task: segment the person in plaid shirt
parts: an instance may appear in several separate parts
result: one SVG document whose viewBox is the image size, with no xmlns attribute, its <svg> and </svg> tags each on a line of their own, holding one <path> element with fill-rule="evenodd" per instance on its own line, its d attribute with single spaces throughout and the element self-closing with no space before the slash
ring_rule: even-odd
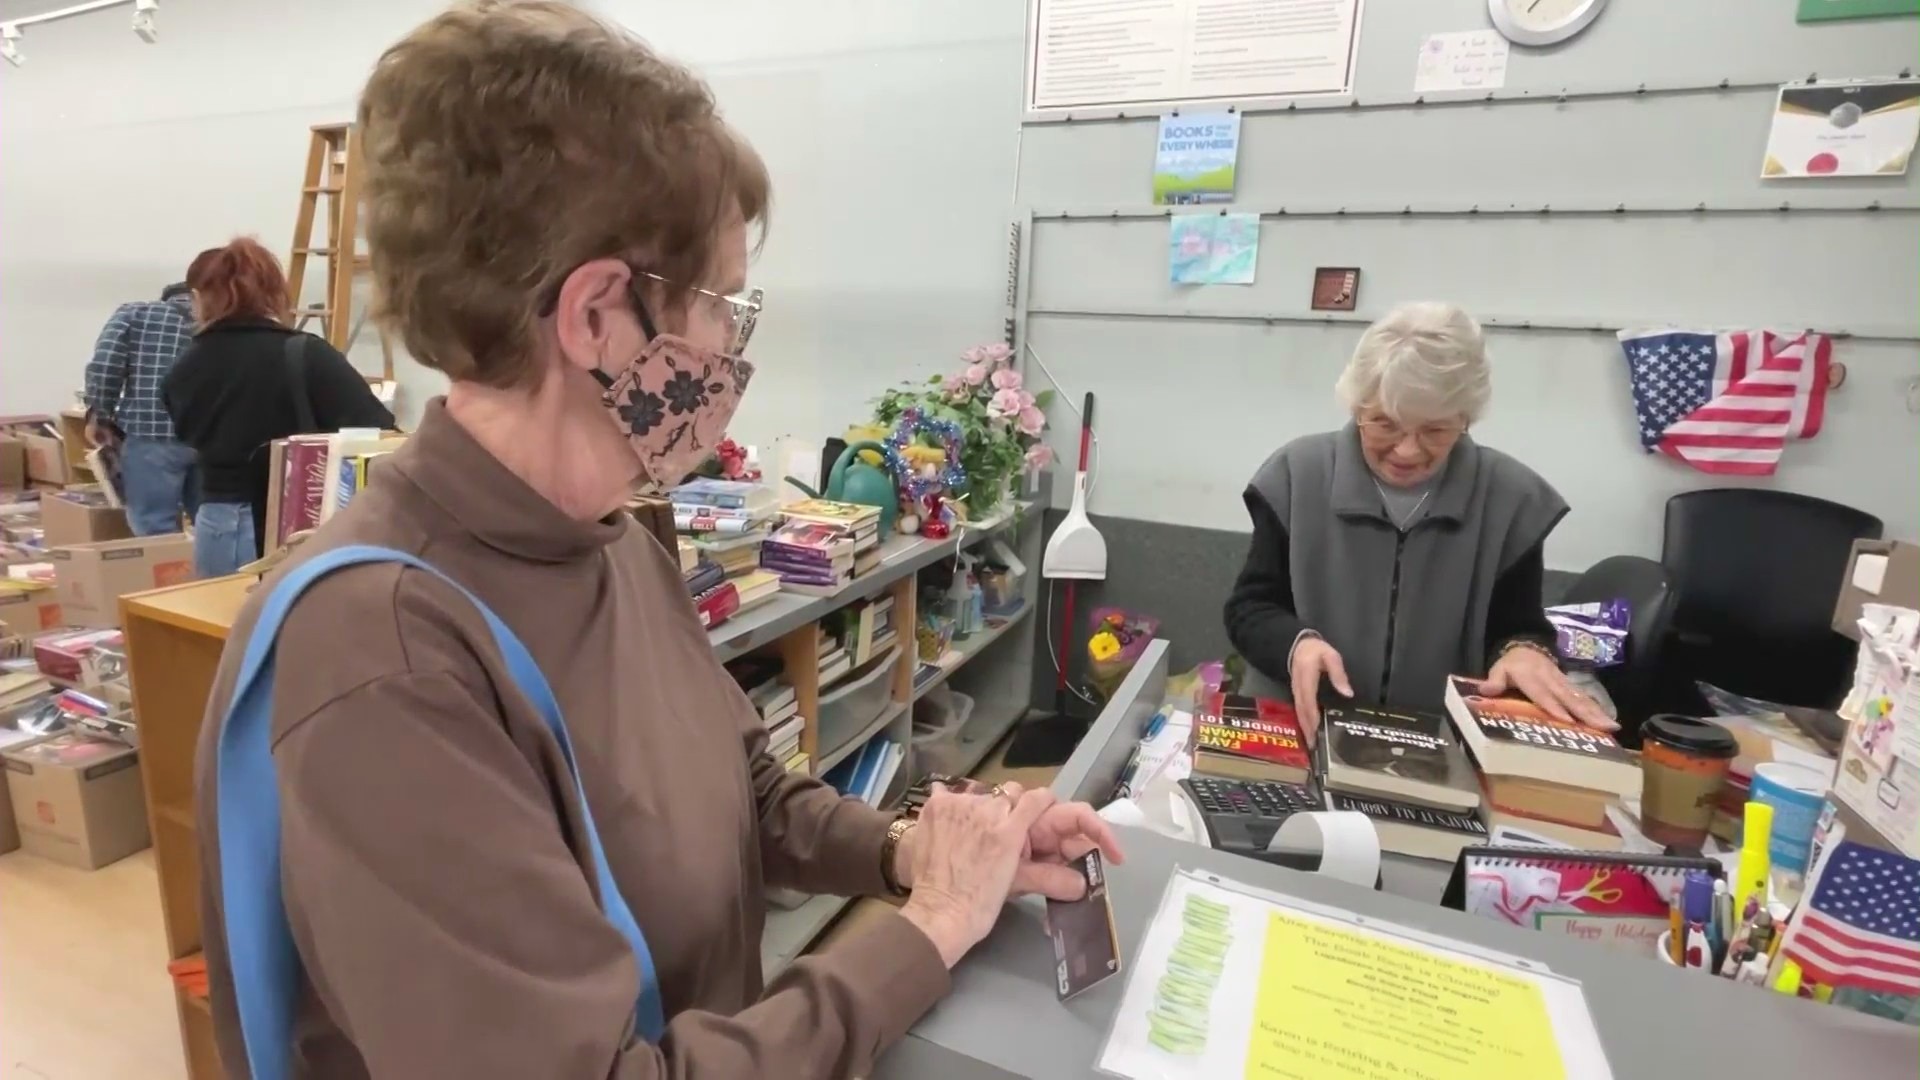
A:
<svg viewBox="0 0 1920 1080">
<path fill-rule="evenodd" d="M 160 397 L 161 383 L 193 337 L 195 329 L 190 289 L 182 283 L 166 287 L 160 300 L 125 303 L 116 310 L 101 331 L 85 375 L 85 397 L 91 423 L 90 433 L 96 442 L 121 441 L 120 472 L 129 526 L 137 536 L 180 532 L 183 512 L 191 519 L 198 504 L 195 451 L 176 439 L 172 423 Z"/>
</svg>

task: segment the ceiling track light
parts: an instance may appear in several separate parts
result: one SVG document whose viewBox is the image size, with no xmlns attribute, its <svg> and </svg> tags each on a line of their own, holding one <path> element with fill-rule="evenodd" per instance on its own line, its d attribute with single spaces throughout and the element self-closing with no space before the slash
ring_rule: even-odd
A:
<svg viewBox="0 0 1920 1080">
<path fill-rule="evenodd" d="M 25 63 L 19 44 L 24 26 L 53 21 L 129 4 L 134 7 L 130 28 L 146 43 L 156 43 L 158 39 L 156 16 L 160 0 L 87 0 L 67 7 L 34 15 L 23 16 L 0 25 L 0 57 L 17 67 Z"/>
<path fill-rule="evenodd" d="M 143 41 L 149 44 L 157 43 L 158 33 L 155 21 L 155 13 L 158 8 L 158 0 L 135 0 L 135 10 L 131 22 L 132 29 Z"/>
</svg>

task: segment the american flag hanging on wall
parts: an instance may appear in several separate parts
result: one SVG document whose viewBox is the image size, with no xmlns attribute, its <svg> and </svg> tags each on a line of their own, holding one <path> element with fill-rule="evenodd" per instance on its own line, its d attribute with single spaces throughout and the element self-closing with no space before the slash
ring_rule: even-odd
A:
<svg viewBox="0 0 1920 1080">
<path fill-rule="evenodd" d="M 1801 964 L 1808 982 L 1910 995 L 1920 993 L 1920 862 L 1843 839 L 1829 856 L 1825 855 L 1812 891 L 1794 917 L 1781 948 L 1786 956 Z"/>
<path fill-rule="evenodd" d="M 1707 473 L 1766 477 L 1774 472 L 1787 440 L 1810 438 L 1820 430 L 1831 362 L 1832 339 L 1812 332 L 1787 335 L 1766 331 L 1714 332 L 1663 329 L 1623 331 L 1618 335 L 1626 358 L 1641 443 L 1649 452 L 1658 451 Z"/>
</svg>

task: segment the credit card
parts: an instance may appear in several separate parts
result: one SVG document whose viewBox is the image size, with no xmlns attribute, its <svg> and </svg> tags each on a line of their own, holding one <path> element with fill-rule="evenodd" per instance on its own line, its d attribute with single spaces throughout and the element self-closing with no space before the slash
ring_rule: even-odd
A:
<svg viewBox="0 0 1920 1080">
<path fill-rule="evenodd" d="M 1084 876 L 1087 886 L 1086 894 L 1080 900 L 1064 902 L 1051 900 L 1047 901 L 1047 924 L 1056 960 L 1056 987 L 1058 998 L 1064 1002 L 1120 972 L 1121 962 L 1103 862 L 1099 851 L 1095 850 L 1069 865 Z"/>
</svg>

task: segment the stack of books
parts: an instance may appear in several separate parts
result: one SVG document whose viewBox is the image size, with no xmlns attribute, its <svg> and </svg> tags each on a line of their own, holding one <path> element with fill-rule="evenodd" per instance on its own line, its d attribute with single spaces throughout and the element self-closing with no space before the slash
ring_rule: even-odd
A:
<svg viewBox="0 0 1920 1080">
<path fill-rule="evenodd" d="M 1241 780 L 1304 784 L 1311 778 L 1311 763 L 1293 707 L 1279 701 L 1216 693 L 1205 696 L 1198 705 L 1193 720 L 1193 769 L 1197 774 Z"/>
<path fill-rule="evenodd" d="M 768 752 L 774 759 L 783 763 L 787 771 L 805 774 L 809 770 L 810 758 L 801 748 L 801 734 L 806 723 L 800 713 L 796 690 L 783 678 L 781 662 L 769 657 L 746 657 L 727 664 L 728 671 L 740 685 L 768 731 Z"/>
<path fill-rule="evenodd" d="M 725 614 L 706 622 L 710 628 L 731 615 L 766 602 L 779 592 L 778 576 L 760 571 L 760 551 L 778 507 L 775 492 L 756 482 L 701 479 L 688 482 L 668 493 L 673 505 L 676 528 L 701 564 L 717 569 L 719 582 L 711 586 L 715 598 L 702 605 L 703 618 L 709 618 L 708 608 L 725 609 Z"/>
<path fill-rule="evenodd" d="M 844 796 L 859 798 L 875 808 L 881 807 L 887 792 L 903 761 L 905 753 L 904 746 L 881 735 L 870 740 L 827 773 L 823 779 Z"/>
<path fill-rule="evenodd" d="M 688 593 L 692 598 L 703 628 L 711 630 L 723 623 L 740 609 L 739 591 L 732 582 L 727 581 L 724 573 L 717 564 L 703 558 L 696 558 L 694 569 L 682 571 Z"/>
<path fill-rule="evenodd" d="M 783 524 L 761 545 L 761 567 L 780 576 L 781 588 L 810 595 L 830 595 L 879 564 L 879 507 L 814 499 L 786 507 Z"/>
<path fill-rule="evenodd" d="M 699 479 L 683 484 L 668 493 L 674 509 L 676 527 L 679 532 L 707 540 L 747 538 L 749 547 L 765 539 L 766 531 L 777 511 L 777 496 L 773 490 L 757 482 Z"/>
<path fill-rule="evenodd" d="M 855 666 L 854 657 L 839 637 L 823 631 L 818 636 L 817 642 L 818 654 L 818 682 L 823 689 L 848 675 Z"/>
<path fill-rule="evenodd" d="M 1488 831 L 1478 812 L 1482 800 L 1473 767 L 1444 715 L 1416 711 L 1352 706 L 1327 709 L 1315 751 L 1315 770 L 1330 809 L 1360 812 L 1373 821 L 1383 849 L 1408 856 L 1453 861 L 1464 847 L 1488 842 Z"/>
<path fill-rule="evenodd" d="M 894 623 L 894 599 L 891 593 L 846 606 L 837 613 L 841 627 L 841 636 L 849 653 L 854 667 L 862 667 L 875 658 L 882 655 L 900 639 Z"/>
<path fill-rule="evenodd" d="M 1555 719 L 1534 704 L 1519 698 L 1488 698 L 1480 695 L 1475 679 L 1450 678 L 1445 702 L 1458 733 L 1480 769 L 1485 822 L 1492 829 L 1506 827 L 1539 834 L 1582 850 L 1621 851 L 1625 841 L 1606 811 L 1621 800 L 1640 797 L 1642 773 L 1633 755 L 1608 734 Z"/>
</svg>

